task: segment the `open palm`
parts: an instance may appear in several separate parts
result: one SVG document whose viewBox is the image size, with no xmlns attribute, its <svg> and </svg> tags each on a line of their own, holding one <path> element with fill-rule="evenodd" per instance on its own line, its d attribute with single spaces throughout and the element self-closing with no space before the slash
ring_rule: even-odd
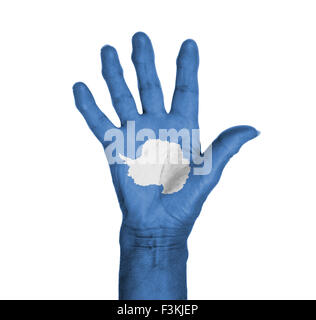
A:
<svg viewBox="0 0 316 320">
<path fill-rule="evenodd" d="M 182 44 L 177 61 L 177 68 L 176 85 L 171 110 L 169 114 L 165 111 L 162 92 L 154 62 L 154 52 L 149 38 L 143 33 L 136 33 L 133 38 L 133 51 L 132 58 L 137 74 L 139 89 L 143 110 L 143 115 L 138 113 L 134 100 L 123 78 L 123 72 L 115 49 L 110 46 L 103 47 L 101 53 L 103 67 L 102 72 L 109 89 L 114 107 L 121 121 L 121 130 L 127 142 L 127 121 L 134 121 L 136 132 L 141 129 L 149 128 L 155 132 L 158 137 L 158 129 L 174 129 L 178 131 L 184 128 L 189 130 L 198 129 L 198 83 L 197 76 L 199 60 L 197 44 L 192 40 L 187 40 Z M 155 185 L 143 186 L 136 184 L 128 174 L 128 165 L 114 163 L 110 165 L 114 185 L 123 214 L 123 226 L 142 232 L 149 230 L 182 230 L 187 235 L 200 212 L 204 201 L 217 183 L 227 162 L 240 148 L 245 143 L 259 134 L 252 126 L 237 126 L 224 131 L 210 146 L 205 153 L 205 160 L 211 162 L 212 170 L 206 175 L 194 175 L 192 169 L 188 178 L 182 189 L 170 194 L 162 194 L 162 186 Z M 108 146 L 109 142 L 104 140 L 105 131 L 116 128 L 111 122 L 98 108 L 88 88 L 82 83 L 76 83 L 74 87 L 75 102 L 79 110 L 83 115 L 92 131 L 104 146 Z M 199 149 L 190 150 L 190 154 L 201 153 Z M 136 140 L 136 148 L 142 143 Z M 193 169 L 195 165 L 191 160 L 190 165 Z"/>
</svg>

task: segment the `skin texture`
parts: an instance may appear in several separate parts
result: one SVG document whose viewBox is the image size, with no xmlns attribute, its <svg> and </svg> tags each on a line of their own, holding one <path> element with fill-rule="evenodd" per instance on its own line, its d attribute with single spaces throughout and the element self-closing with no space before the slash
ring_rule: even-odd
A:
<svg viewBox="0 0 316 320">
<path fill-rule="evenodd" d="M 123 215 L 120 237 L 121 253 L 119 279 L 119 299 L 187 299 L 186 277 L 187 239 L 208 195 L 218 182 L 225 166 L 231 157 L 238 152 L 241 146 L 258 135 L 258 131 L 251 126 L 237 126 L 223 131 L 205 152 L 206 161 L 212 161 L 212 171 L 206 175 L 192 175 L 192 169 L 184 186 L 180 191 L 170 194 L 162 194 L 162 186 L 152 185 L 146 187 L 135 184 L 132 178 L 128 176 L 128 165 L 111 164 L 110 168 L 114 185 Z M 182 45 L 177 60 L 176 84 L 170 114 L 165 111 L 162 92 L 154 62 L 154 52 L 149 38 L 142 32 L 134 34 L 132 41 L 133 49 L 132 58 L 137 74 L 139 91 L 143 109 L 143 115 L 138 114 L 134 100 L 125 82 L 116 50 L 109 45 L 101 49 L 102 73 L 109 89 L 113 105 L 121 121 L 120 129 L 126 138 L 127 120 L 135 120 L 136 131 L 143 128 L 150 128 L 158 135 L 158 129 L 198 129 L 198 83 L 197 76 L 199 61 L 197 44 L 192 40 L 186 40 Z M 76 106 L 82 114 L 91 130 L 104 146 L 109 144 L 103 140 L 105 131 L 114 127 L 110 120 L 99 110 L 86 84 L 76 83 L 73 88 Z M 191 150 L 192 156 L 200 150 Z"/>
</svg>

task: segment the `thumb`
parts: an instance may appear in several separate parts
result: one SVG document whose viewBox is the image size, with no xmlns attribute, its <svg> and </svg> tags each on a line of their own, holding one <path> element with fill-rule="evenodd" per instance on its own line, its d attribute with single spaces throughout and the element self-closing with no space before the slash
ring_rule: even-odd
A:
<svg viewBox="0 0 316 320">
<path fill-rule="evenodd" d="M 243 125 L 244 126 L 236 126 L 228 129 L 222 132 L 213 142 L 208 148 L 205 153 L 205 161 L 211 161 L 211 164 L 208 164 L 211 169 L 209 174 L 203 176 L 202 178 L 206 184 L 209 192 L 213 189 L 218 182 L 221 176 L 223 170 L 230 159 L 234 155 L 240 150 L 241 146 L 250 140 L 258 136 L 261 133 L 252 127 Z"/>
</svg>

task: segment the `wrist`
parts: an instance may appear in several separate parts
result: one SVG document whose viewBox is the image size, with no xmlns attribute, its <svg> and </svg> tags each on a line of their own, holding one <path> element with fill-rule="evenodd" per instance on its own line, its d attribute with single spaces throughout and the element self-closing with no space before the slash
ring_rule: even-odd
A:
<svg viewBox="0 0 316 320">
<path fill-rule="evenodd" d="M 121 250 L 119 283 L 120 299 L 186 299 L 186 264 L 188 256 L 187 244 L 188 230 L 172 229 L 150 229 L 144 230 L 134 229 L 122 224 L 120 235 L 120 244 Z"/>
<path fill-rule="evenodd" d="M 145 229 L 135 228 L 128 226 L 123 222 L 121 227 L 120 234 L 120 244 L 121 250 L 132 250 L 137 249 L 141 252 L 142 251 L 146 252 L 146 249 L 155 249 L 163 251 L 168 251 L 174 249 L 180 249 L 186 247 L 187 239 L 192 228 L 185 228 L 187 227 L 179 228 L 149 228 Z"/>
</svg>

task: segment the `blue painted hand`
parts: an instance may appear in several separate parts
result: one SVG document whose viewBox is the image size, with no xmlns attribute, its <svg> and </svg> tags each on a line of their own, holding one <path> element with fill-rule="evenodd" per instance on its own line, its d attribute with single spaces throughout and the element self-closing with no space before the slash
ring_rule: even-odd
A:
<svg viewBox="0 0 316 320">
<path fill-rule="evenodd" d="M 187 40 L 182 44 L 177 60 L 176 84 L 170 114 L 165 111 L 162 91 L 154 63 L 154 52 L 149 38 L 143 33 L 136 33 L 132 39 L 133 49 L 132 59 L 136 70 L 143 114 L 138 113 L 134 100 L 123 78 L 123 72 L 115 49 L 109 45 L 101 49 L 102 73 L 110 92 L 113 105 L 121 121 L 121 128 L 116 128 L 97 106 L 87 86 L 82 83 L 76 83 L 73 88 L 76 106 L 82 114 L 93 132 L 103 145 L 109 158 L 115 153 L 114 160 L 109 161 L 114 185 L 123 214 L 123 220 L 120 236 L 121 254 L 120 277 L 120 299 L 186 299 L 186 268 L 187 252 L 186 241 L 194 223 L 208 195 L 218 182 L 225 166 L 231 157 L 238 152 L 241 146 L 258 135 L 258 131 L 251 126 L 237 126 L 226 130 L 217 137 L 204 154 L 200 153 L 198 129 L 198 83 L 197 76 L 199 60 L 197 44 L 192 40 Z M 114 151 L 112 139 L 114 135 L 116 140 Z M 148 161 L 151 157 L 156 161 Z M 136 155 L 134 150 L 140 150 Z"/>
</svg>

